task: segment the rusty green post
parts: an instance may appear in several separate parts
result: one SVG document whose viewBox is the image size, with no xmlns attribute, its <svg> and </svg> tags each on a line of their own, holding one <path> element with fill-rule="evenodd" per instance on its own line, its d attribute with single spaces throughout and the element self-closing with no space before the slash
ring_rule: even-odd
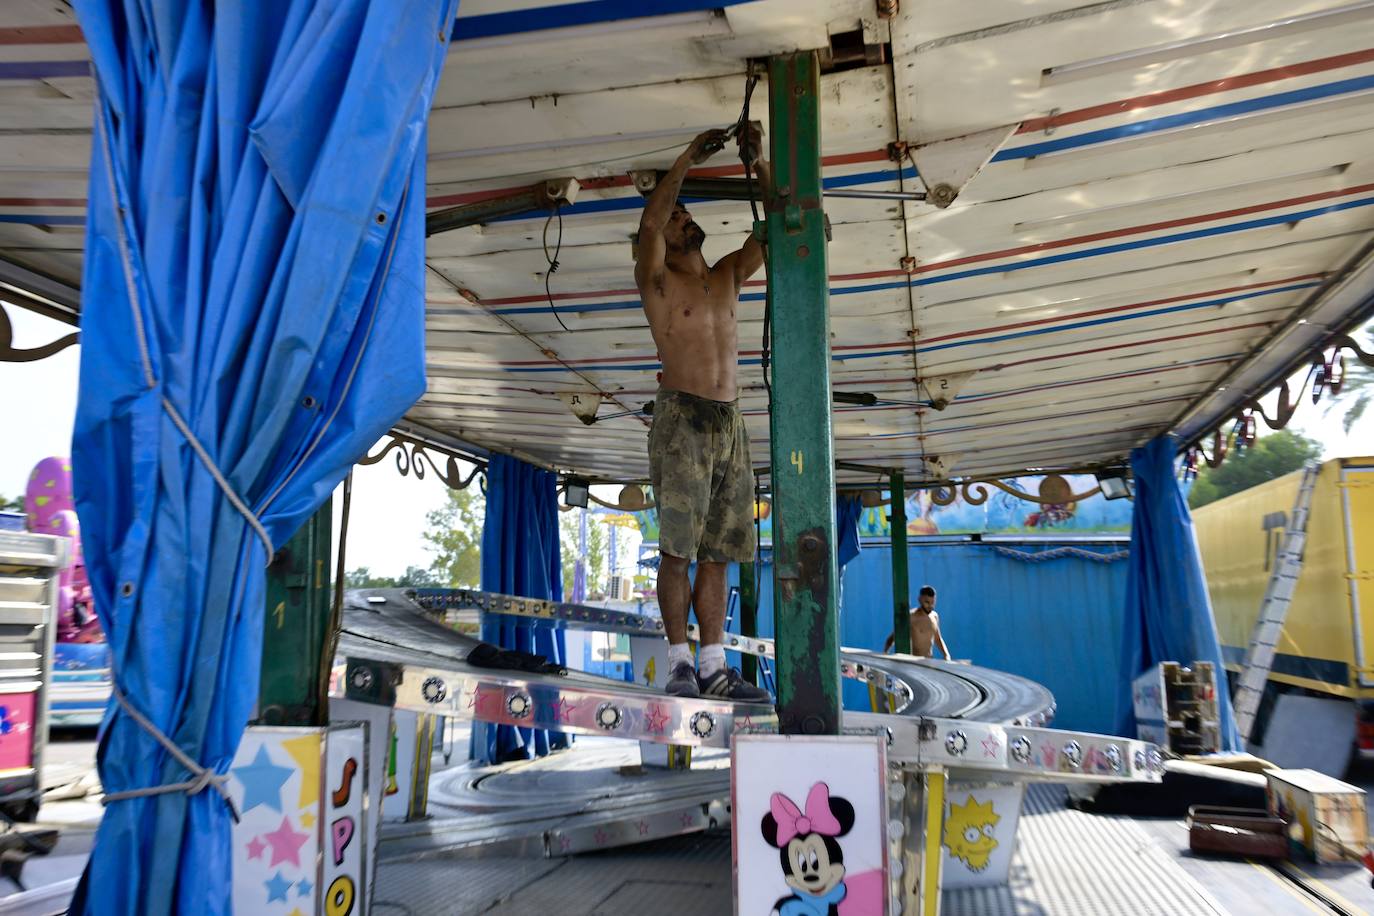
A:
<svg viewBox="0 0 1374 916">
<path fill-rule="evenodd" d="M 819 70 L 814 51 L 772 58 L 770 62 L 770 127 L 774 193 L 768 207 L 766 230 L 769 293 L 772 311 L 771 481 L 774 498 L 774 602 L 779 723 L 784 734 L 838 734 L 841 725 L 835 513 L 835 477 L 831 414 L 827 231 L 822 205 Z"/>
</svg>

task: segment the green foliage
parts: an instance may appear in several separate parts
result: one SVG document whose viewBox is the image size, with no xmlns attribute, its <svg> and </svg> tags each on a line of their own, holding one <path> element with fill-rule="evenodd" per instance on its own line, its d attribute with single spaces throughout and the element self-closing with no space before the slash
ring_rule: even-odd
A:
<svg viewBox="0 0 1374 916">
<path fill-rule="evenodd" d="M 428 529 L 423 536 L 436 556 L 430 567 L 434 575 L 434 586 L 479 588 L 481 572 L 481 542 L 485 511 L 485 499 L 475 488 L 461 490 L 449 490 L 445 505 L 429 513 L 426 518 Z"/>
<path fill-rule="evenodd" d="M 1204 466 L 1193 484 L 1189 497 L 1189 506 L 1194 509 L 1301 468 L 1306 461 L 1321 458 L 1321 445 L 1315 441 L 1290 430 L 1282 430 L 1259 437 L 1253 446 L 1239 453 L 1233 453 L 1216 469 Z"/>
<path fill-rule="evenodd" d="M 587 551 L 588 555 L 587 586 L 588 593 L 603 591 L 608 554 L 608 536 L 605 525 L 597 522 L 595 516 L 587 515 Z M 571 599 L 575 566 L 579 551 L 580 525 L 581 514 L 587 511 L 579 509 L 560 514 L 560 549 L 562 574 L 565 598 Z"/>
<path fill-rule="evenodd" d="M 0 511 L 19 512 L 24 512 L 23 497 L 21 496 L 10 498 L 0 494 Z"/>
<path fill-rule="evenodd" d="M 440 587 L 444 585 L 437 573 L 430 569 L 410 565 L 400 577 L 373 576 L 369 567 L 359 567 L 345 573 L 345 587 L 349 589 L 406 588 Z"/>
<path fill-rule="evenodd" d="M 1346 434 L 1350 433 L 1356 423 L 1361 420 L 1374 398 L 1374 370 L 1354 358 L 1347 358 L 1345 376 L 1339 395 L 1327 402 L 1325 412 L 1329 413 L 1338 409 L 1342 412 L 1342 424 Z M 1362 347 L 1366 352 L 1374 351 L 1374 328 L 1365 327 Z"/>
</svg>

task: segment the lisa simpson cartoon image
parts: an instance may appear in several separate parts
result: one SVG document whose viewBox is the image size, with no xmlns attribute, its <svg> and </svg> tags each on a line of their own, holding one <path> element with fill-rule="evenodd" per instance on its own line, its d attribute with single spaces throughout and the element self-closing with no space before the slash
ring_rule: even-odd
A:
<svg viewBox="0 0 1374 916">
<path fill-rule="evenodd" d="M 846 895 L 844 856 L 838 839 L 849 832 L 855 822 L 855 811 L 851 803 L 841 797 L 831 797 L 827 783 L 817 782 L 807 795 L 804 811 L 782 793 L 775 793 L 771 796 L 769 812 L 762 817 L 761 828 L 765 841 L 779 851 L 779 859 L 786 883 L 794 892 L 775 903 L 772 912 L 778 916 L 839 916 L 841 903 Z"/>
<path fill-rule="evenodd" d="M 960 860 L 972 871 L 979 872 L 987 868 L 992 853 L 999 845 L 994 836 L 995 827 L 1001 818 L 994 812 L 992 801 L 979 804 L 970 794 L 964 805 L 952 804 L 945 828 L 944 843 L 952 856 Z"/>
</svg>

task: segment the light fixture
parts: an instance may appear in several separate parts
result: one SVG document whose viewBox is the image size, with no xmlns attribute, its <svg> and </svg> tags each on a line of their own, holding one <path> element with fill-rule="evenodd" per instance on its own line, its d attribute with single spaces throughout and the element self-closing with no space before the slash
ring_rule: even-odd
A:
<svg viewBox="0 0 1374 916">
<path fill-rule="evenodd" d="M 590 484 L 585 479 L 570 477 L 565 481 L 565 501 L 568 506 L 580 508 L 588 508 Z"/>
<path fill-rule="evenodd" d="M 1096 472 L 1095 476 L 1101 492 L 1105 499 L 1110 500 L 1133 497 L 1133 490 L 1128 473 L 1123 467 Z"/>
</svg>

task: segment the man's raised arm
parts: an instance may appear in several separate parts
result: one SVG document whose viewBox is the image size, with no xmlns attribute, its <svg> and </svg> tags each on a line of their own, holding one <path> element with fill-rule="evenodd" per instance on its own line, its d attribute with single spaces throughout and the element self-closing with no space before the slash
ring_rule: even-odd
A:
<svg viewBox="0 0 1374 916">
<path fill-rule="evenodd" d="M 766 208 L 772 196 L 772 181 L 771 166 L 762 156 L 762 129 L 756 122 L 750 122 L 744 135 L 737 137 L 737 144 L 743 157 L 748 157 L 753 171 L 758 193 Z M 731 262 L 737 290 L 764 265 L 764 248 L 754 236 L 751 227 L 750 233 L 741 249 L 723 259 Z"/>
<path fill-rule="evenodd" d="M 639 231 L 639 254 L 636 264 L 636 280 L 642 285 L 659 277 L 663 269 L 666 251 L 662 233 L 672 214 L 683 181 L 691 166 L 702 163 L 722 148 L 726 138 L 726 130 L 713 129 L 698 135 L 687 147 L 657 185 L 647 200 L 641 216 Z"/>
</svg>

